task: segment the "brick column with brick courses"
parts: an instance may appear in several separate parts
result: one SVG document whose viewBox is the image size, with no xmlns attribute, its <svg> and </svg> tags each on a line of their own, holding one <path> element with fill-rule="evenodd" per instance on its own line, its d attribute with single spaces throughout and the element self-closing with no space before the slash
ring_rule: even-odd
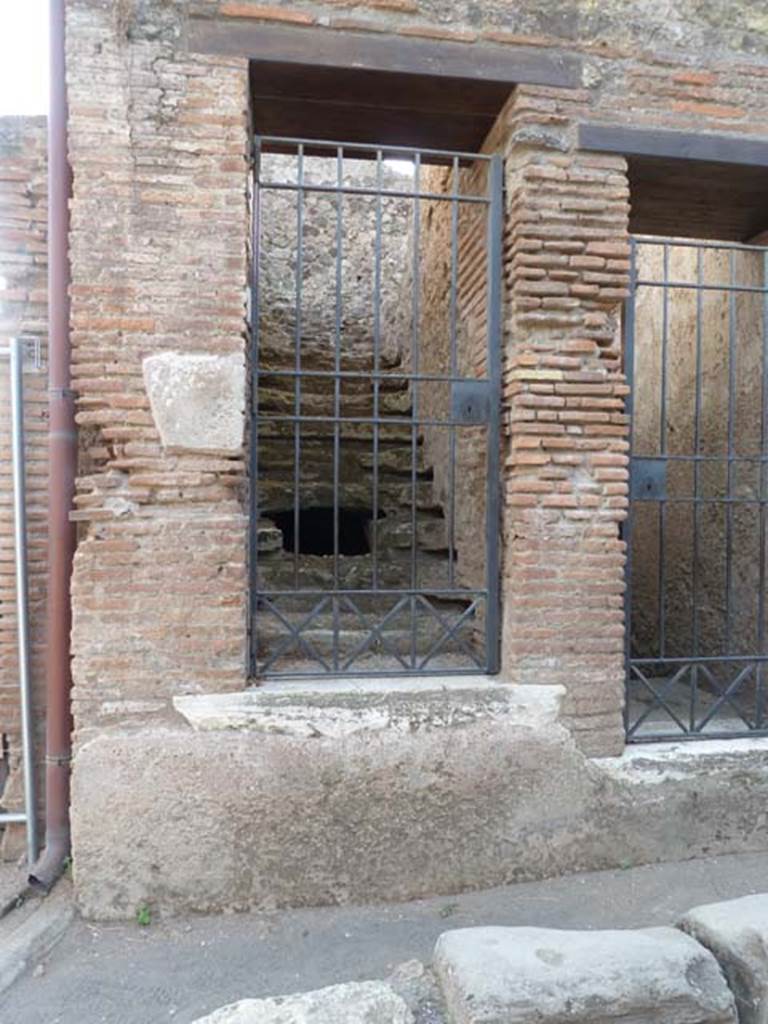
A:
<svg viewBox="0 0 768 1024">
<path fill-rule="evenodd" d="M 73 700 L 78 744 L 90 730 L 128 720 L 142 725 L 162 718 L 174 693 L 236 689 L 245 685 L 245 549 L 247 525 L 243 501 L 243 455 L 170 450 L 162 445 L 143 379 L 144 359 L 161 352 L 229 356 L 245 352 L 248 215 L 247 62 L 187 55 L 179 44 L 185 17 L 185 3 L 146 4 L 127 20 L 125 5 L 72 0 L 67 5 L 71 161 L 75 172 L 71 231 L 73 382 L 77 392 L 81 452 L 75 516 L 81 525 L 73 579 Z"/>
<path fill-rule="evenodd" d="M 628 283 L 628 188 L 624 158 L 576 151 L 572 121 L 587 97 L 582 92 L 519 87 L 502 116 L 506 119 L 507 230 L 505 244 L 508 308 L 504 378 L 508 439 L 504 473 L 505 537 L 503 662 L 506 676 L 521 683 L 562 683 L 567 689 L 563 711 L 583 750 L 605 756 L 622 749 L 623 657 L 623 544 L 618 533 L 628 502 L 627 418 L 624 413 L 625 380 L 622 373 L 620 319 Z"/>
</svg>

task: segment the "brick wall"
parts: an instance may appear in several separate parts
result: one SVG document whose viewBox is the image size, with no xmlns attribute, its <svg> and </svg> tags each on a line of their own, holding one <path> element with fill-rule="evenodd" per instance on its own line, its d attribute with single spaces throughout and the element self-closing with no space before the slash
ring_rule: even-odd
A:
<svg viewBox="0 0 768 1024">
<path fill-rule="evenodd" d="M 566 712 L 587 751 L 606 753 L 619 748 L 622 687 L 621 545 L 617 530 L 626 506 L 626 434 L 618 327 L 627 274 L 627 185 L 623 159 L 578 152 L 574 127 L 578 118 L 691 130 L 768 134 L 765 25 L 758 3 L 700 4 L 685 0 L 666 6 L 607 4 L 543 2 L 534 8 L 489 3 L 469 8 L 430 0 L 262 4 L 224 0 L 120 2 L 69 0 L 68 19 L 72 160 L 75 173 L 72 232 L 74 357 L 82 446 L 77 515 L 83 525 L 75 572 L 75 712 L 80 730 L 128 716 L 163 716 L 173 692 L 238 688 L 245 680 L 245 531 L 241 458 L 170 453 L 161 448 L 142 383 L 142 359 L 161 350 L 231 353 L 243 350 L 247 220 L 246 62 L 186 53 L 184 41 L 187 16 L 279 22 L 296 26 L 454 40 L 472 51 L 485 43 L 555 47 L 582 55 L 583 89 L 520 88 L 510 100 L 487 144 L 507 155 L 505 375 L 505 674 L 522 682 L 564 682 L 568 688 Z"/>
<path fill-rule="evenodd" d="M 19 335 L 40 340 L 43 369 L 24 373 L 30 611 L 32 654 L 33 711 L 40 755 L 44 732 L 44 677 L 43 658 L 46 564 L 47 390 L 46 357 L 47 283 L 46 237 L 47 220 L 46 123 L 44 118 L 1 117 L 0 122 L 0 348 L 7 347 L 10 338 Z M 0 756 L 0 808 L 16 811 L 23 808 L 19 709 L 16 600 L 13 532 L 9 381 L 7 357 L 0 358 L 0 740 L 4 749 Z M 0 840 L 0 857 L 14 858 L 23 846 L 23 828 L 13 825 Z"/>
<path fill-rule="evenodd" d="M 163 716 L 170 694 L 241 687 L 245 662 L 245 522 L 242 499 L 243 458 L 163 450 L 142 380 L 143 358 L 162 351 L 225 354 L 244 351 L 247 224 L 246 72 L 244 62 L 186 56 L 178 38 L 185 3 L 111 4 L 72 0 L 66 13 L 71 160 L 75 177 L 71 232 L 73 383 L 77 390 L 82 459 L 76 499 L 81 536 L 75 562 L 73 589 L 74 711 L 78 730 L 131 715 L 146 719 Z"/>
<path fill-rule="evenodd" d="M 564 711 L 588 751 L 607 753 L 621 748 L 623 547 L 616 526 L 624 518 L 627 501 L 627 423 L 623 412 L 624 380 L 621 370 L 620 313 L 628 282 L 628 192 L 623 158 L 580 153 L 570 145 L 572 123 L 588 94 L 521 86 L 501 119 L 506 123 L 507 223 L 505 250 L 509 292 L 508 344 L 505 377 L 509 440 L 505 479 L 505 561 L 504 656 L 509 676 L 521 682 L 556 681 L 568 688 Z"/>
<path fill-rule="evenodd" d="M 455 271 L 455 374 L 476 380 L 489 375 L 487 354 L 488 206 L 463 202 L 458 203 L 455 215 L 455 269 L 452 265 L 453 204 L 442 200 L 428 202 L 422 220 L 420 266 L 422 299 L 420 309 L 419 337 L 421 350 L 421 372 L 437 374 L 451 373 L 451 277 Z M 453 522 L 453 544 L 457 554 L 456 577 L 458 585 L 483 588 L 486 576 L 484 530 L 486 507 L 486 427 L 461 427 L 452 432 L 442 427 L 424 428 L 425 461 L 433 468 L 435 496 Z M 430 168 L 429 191 L 476 196 L 488 196 L 489 162 L 481 160 L 460 171 L 457 182 L 452 169 Z M 450 419 L 450 389 L 444 384 L 422 384 L 421 415 L 427 418 Z"/>
<path fill-rule="evenodd" d="M 589 753 L 611 753 L 622 747 L 621 710 L 623 684 L 622 549 L 617 528 L 626 508 L 627 447 L 619 341 L 621 303 L 628 291 L 627 190 L 624 159 L 579 153 L 573 147 L 574 124 L 589 95 L 583 91 L 520 87 L 508 102 L 484 148 L 505 155 L 506 181 L 504 376 L 503 583 L 503 678 L 525 683 L 560 682 L 568 688 L 564 712 Z M 426 232 L 424 339 L 426 358 L 445 366 L 447 324 L 441 315 L 450 250 L 450 207 L 435 203 Z M 461 346 L 462 373 L 482 373 L 485 347 L 483 225 L 461 232 L 458 311 L 471 327 Z M 471 526 L 482 520 L 482 485 L 477 445 L 458 450 L 457 500 L 459 569 L 472 568 L 479 550 Z M 480 166 L 463 172 L 467 188 Z"/>
</svg>

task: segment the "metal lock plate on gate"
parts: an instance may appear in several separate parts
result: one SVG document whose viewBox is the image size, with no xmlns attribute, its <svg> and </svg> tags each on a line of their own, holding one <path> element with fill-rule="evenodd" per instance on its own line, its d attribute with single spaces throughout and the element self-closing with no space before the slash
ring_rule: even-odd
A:
<svg viewBox="0 0 768 1024">
<path fill-rule="evenodd" d="M 665 501 L 666 495 L 667 460 L 663 458 L 634 458 L 631 462 L 631 468 L 630 479 L 631 499 L 637 501 Z"/>
<path fill-rule="evenodd" d="M 451 419 L 458 423 L 467 425 L 488 423 L 490 416 L 490 385 L 488 381 L 466 380 L 453 382 L 451 390 Z"/>
</svg>

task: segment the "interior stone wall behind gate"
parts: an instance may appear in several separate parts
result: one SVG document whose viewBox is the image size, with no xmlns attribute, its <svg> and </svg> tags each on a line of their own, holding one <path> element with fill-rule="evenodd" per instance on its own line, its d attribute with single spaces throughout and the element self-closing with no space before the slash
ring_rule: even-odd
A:
<svg viewBox="0 0 768 1024">
<path fill-rule="evenodd" d="M 488 206 L 459 202 L 456 211 L 456 267 L 452 268 L 452 231 L 454 214 L 451 201 L 435 200 L 428 204 L 420 225 L 419 262 L 423 295 L 419 310 L 420 372 L 427 374 L 451 374 L 451 303 L 452 269 L 456 279 L 455 312 L 455 375 L 473 379 L 488 378 L 487 288 L 488 276 Z M 456 555 L 455 571 L 457 584 L 482 589 L 486 581 L 486 552 L 485 529 L 487 475 L 486 470 L 487 428 L 460 426 L 451 435 L 445 427 L 424 428 L 425 461 L 433 468 L 435 496 L 445 510 L 448 530 Z M 488 164 L 483 160 L 461 170 L 456 183 L 453 168 L 430 168 L 428 190 L 449 195 L 457 184 L 459 193 L 470 196 L 488 196 Z M 420 414 L 426 418 L 451 419 L 450 388 L 442 383 L 421 384 Z"/>
<path fill-rule="evenodd" d="M 755 460 L 761 456 L 765 340 L 764 295 L 710 290 L 699 297 L 694 289 L 674 288 L 667 293 L 666 444 L 669 455 L 692 455 L 696 449 L 696 372 L 697 320 L 700 316 L 701 360 L 699 454 L 724 460 L 700 465 L 698 494 L 705 499 L 725 499 L 728 495 L 727 464 L 730 393 L 729 332 L 733 324 L 733 454 Z M 745 503 L 733 506 L 731 516 L 731 622 L 730 643 L 726 635 L 728 515 L 724 504 L 703 504 L 698 511 L 698 555 L 694 566 L 694 515 L 691 504 L 674 500 L 693 497 L 695 483 L 692 465 L 671 460 L 667 469 L 667 505 L 664 538 L 666 652 L 673 656 L 759 653 L 760 511 L 755 501 L 760 493 L 760 462 L 737 463 L 732 472 L 731 495 Z M 634 451 L 637 456 L 657 456 L 661 449 L 662 350 L 664 330 L 664 294 L 659 287 L 639 286 L 636 307 L 634 399 Z M 659 656 L 659 561 L 661 552 L 658 502 L 636 502 L 633 507 L 632 642 L 636 657 Z M 715 249 L 701 251 L 701 279 L 704 283 L 763 288 L 765 256 L 762 252 Z M 668 253 L 669 280 L 694 283 L 698 278 L 699 253 L 693 248 L 672 245 Z M 661 281 L 665 278 L 662 246 L 639 246 L 638 275 L 641 280 Z M 694 650 L 694 608 L 697 617 L 698 641 Z"/>
<path fill-rule="evenodd" d="M 47 296 L 47 133 L 45 117 L 0 117 L 0 348 L 5 348 L 13 336 L 23 336 L 40 343 L 41 369 L 27 367 L 24 377 L 29 575 L 32 699 L 39 768 L 42 783 L 42 754 L 45 722 L 44 655 L 46 562 L 47 550 Z M 12 496 L 9 371 L 7 357 L 0 357 L 0 747 L 0 809 L 19 810 L 23 809 L 18 666 L 18 654 Z M 15 859 L 24 848 L 23 826 L 9 826 L 0 837 L 0 858 Z"/>
</svg>

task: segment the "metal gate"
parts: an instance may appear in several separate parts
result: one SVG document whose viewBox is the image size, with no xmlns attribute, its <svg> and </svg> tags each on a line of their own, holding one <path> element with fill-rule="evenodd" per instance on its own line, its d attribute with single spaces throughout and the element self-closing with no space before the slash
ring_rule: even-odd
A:
<svg viewBox="0 0 768 1024">
<path fill-rule="evenodd" d="M 630 515 L 624 531 L 628 546 L 626 611 L 627 641 L 626 729 L 629 741 L 730 737 L 768 733 L 765 693 L 766 665 L 766 521 L 768 437 L 768 253 L 764 247 L 636 237 L 631 248 L 632 285 L 625 318 L 625 362 L 630 385 L 631 440 Z"/>
<path fill-rule="evenodd" d="M 499 629 L 499 470 L 502 169 L 500 158 L 430 150 L 261 137 L 257 139 L 253 195 L 250 483 L 250 670 L 253 677 L 377 676 L 498 671 Z"/>
</svg>

